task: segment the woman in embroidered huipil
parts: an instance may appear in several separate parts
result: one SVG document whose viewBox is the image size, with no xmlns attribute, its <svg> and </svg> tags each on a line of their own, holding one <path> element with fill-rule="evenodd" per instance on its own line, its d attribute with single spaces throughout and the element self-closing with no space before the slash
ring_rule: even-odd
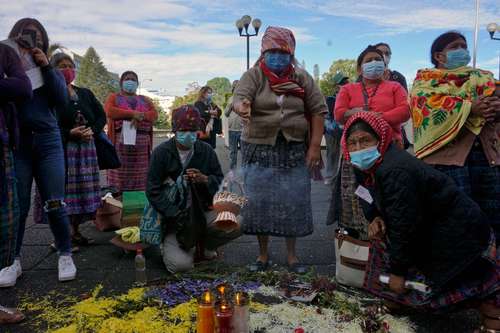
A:
<svg viewBox="0 0 500 333">
<path fill-rule="evenodd" d="M 108 119 L 108 135 L 116 148 L 122 164 L 121 168 L 108 171 L 108 181 L 109 185 L 115 187 L 120 191 L 144 191 L 146 187 L 146 182 L 152 146 L 153 123 L 157 119 L 158 114 L 151 100 L 144 96 L 136 94 L 138 86 L 138 78 L 137 74 L 131 71 L 127 71 L 122 74 L 120 80 L 121 92 L 112 94 L 108 98 L 105 105 L 105 109 Z M 124 132 L 127 126 L 137 133 L 134 143 L 124 142 Z"/>
</svg>

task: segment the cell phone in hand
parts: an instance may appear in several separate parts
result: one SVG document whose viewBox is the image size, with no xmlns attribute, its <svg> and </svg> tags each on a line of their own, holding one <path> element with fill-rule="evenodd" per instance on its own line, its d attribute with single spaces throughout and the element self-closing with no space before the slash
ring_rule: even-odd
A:
<svg viewBox="0 0 500 333">
<path fill-rule="evenodd" d="M 32 49 L 36 47 L 36 36 L 37 34 L 35 30 L 29 29 L 23 29 L 21 36 L 15 41 L 22 47 L 28 49 Z"/>
</svg>

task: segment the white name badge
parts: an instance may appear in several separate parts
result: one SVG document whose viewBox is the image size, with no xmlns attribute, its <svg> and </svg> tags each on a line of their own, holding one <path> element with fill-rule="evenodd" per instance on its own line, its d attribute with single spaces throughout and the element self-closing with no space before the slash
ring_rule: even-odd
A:
<svg viewBox="0 0 500 333">
<path fill-rule="evenodd" d="M 34 67 L 25 72 L 31 82 L 32 90 L 38 89 L 44 85 L 44 82 L 40 67 Z"/>
<path fill-rule="evenodd" d="M 131 121 L 123 121 L 122 127 L 123 143 L 125 145 L 135 145 L 136 143 L 136 137 L 137 131 L 135 127 L 133 126 Z"/>
<path fill-rule="evenodd" d="M 371 204 L 373 203 L 373 199 L 371 195 L 368 190 L 364 187 L 360 185 L 359 185 L 354 194 L 368 203 Z"/>
</svg>

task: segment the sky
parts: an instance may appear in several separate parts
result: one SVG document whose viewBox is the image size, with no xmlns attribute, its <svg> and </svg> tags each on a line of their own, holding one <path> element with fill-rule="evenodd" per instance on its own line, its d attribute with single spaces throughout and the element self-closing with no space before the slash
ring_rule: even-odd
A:
<svg viewBox="0 0 500 333">
<path fill-rule="evenodd" d="M 238 79 L 246 69 L 246 40 L 238 36 L 234 21 L 246 14 L 262 20 L 263 26 L 257 37 L 252 37 L 250 42 L 251 62 L 258 58 L 260 51 L 260 41 L 265 28 L 270 25 L 290 28 L 295 34 L 297 41 L 296 57 L 300 62 L 305 61 L 307 70 L 312 73 L 314 64 L 319 64 L 321 74 L 327 70 L 335 59 L 356 58 L 367 45 L 383 41 L 390 44 L 393 52 L 390 67 L 403 73 L 411 83 L 418 68 L 430 67 L 429 51 L 433 40 L 443 32 L 453 29 L 464 33 L 472 51 L 475 10 L 475 1 L 471 0 L 270 0 L 229 1 L 225 0 L 202 1 L 198 0 L 175 1 L 171 0 L 89 0 L 81 1 L 59 0 L 0 0 L 0 39 L 7 36 L 14 23 L 21 17 L 33 17 L 39 19 L 46 28 L 51 42 L 56 42 L 81 55 L 90 45 L 96 49 L 108 70 L 118 73 L 134 69 L 139 75 L 143 88 L 163 90 L 172 95 L 183 95 L 188 84 L 195 81 L 202 85 L 209 79 L 218 76 L 227 77 L 231 80 Z M 494 22 L 500 25 L 500 0 L 481 0 L 480 25 L 478 44 L 478 67 L 493 71 L 498 78 L 500 41 L 491 40 L 485 27 L 489 23 Z"/>
</svg>

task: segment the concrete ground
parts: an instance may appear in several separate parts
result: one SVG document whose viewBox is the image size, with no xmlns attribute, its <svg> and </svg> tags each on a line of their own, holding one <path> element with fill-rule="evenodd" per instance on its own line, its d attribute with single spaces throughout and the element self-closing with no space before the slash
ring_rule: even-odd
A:
<svg viewBox="0 0 500 333">
<path fill-rule="evenodd" d="M 0 304 L 13 307 L 20 303 L 21 298 L 26 295 L 42 296 L 52 291 L 62 294 L 81 295 L 93 290 L 97 284 L 102 284 L 106 293 L 121 292 L 129 289 L 135 280 L 134 255 L 126 253 L 108 242 L 114 236 L 114 232 L 98 232 L 92 224 L 88 223 L 82 226 L 82 232 L 96 240 L 95 244 L 82 250 L 73 256 L 78 269 L 78 280 L 60 284 L 57 280 L 57 255 L 48 248 L 53 238 L 47 225 L 34 225 L 30 219 L 28 223 L 22 254 L 23 273 L 15 288 L 0 289 Z M 333 275 L 335 271 L 335 259 L 333 237 L 333 226 L 326 226 L 326 220 L 330 199 L 330 188 L 321 182 L 314 182 L 312 186 L 312 200 L 315 230 L 313 235 L 297 240 L 297 252 L 302 262 L 312 267 L 321 274 Z M 416 325 L 419 333 L 448 333 L 471 332 L 478 321 L 478 316 L 473 310 L 453 314 L 434 316 L 416 314 L 410 318 Z M 258 245 L 255 237 L 243 236 L 225 247 L 223 261 L 234 266 L 244 266 L 256 259 L 258 251 Z M 145 252 L 147 259 L 147 273 L 149 279 L 159 279 L 167 275 L 158 250 L 148 248 Z M 272 237 L 270 246 L 271 261 L 282 266 L 286 261 L 285 240 Z M 0 327 L 0 332 L 38 333 L 31 327 L 29 319 L 18 326 Z M 228 170 L 228 152 L 220 139 L 217 152 L 224 171 Z M 156 144 L 167 139 L 156 138 Z"/>
</svg>

